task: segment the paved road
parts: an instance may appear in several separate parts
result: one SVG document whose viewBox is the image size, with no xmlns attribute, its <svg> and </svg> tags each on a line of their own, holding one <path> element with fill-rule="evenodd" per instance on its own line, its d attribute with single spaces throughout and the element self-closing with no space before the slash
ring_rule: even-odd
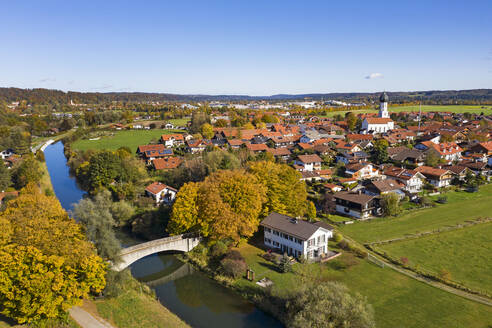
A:
<svg viewBox="0 0 492 328">
<path fill-rule="evenodd" d="M 97 318 L 83 309 L 77 306 L 70 308 L 69 312 L 71 317 L 75 321 L 83 328 L 116 328 L 104 320 L 98 317 Z"/>
</svg>

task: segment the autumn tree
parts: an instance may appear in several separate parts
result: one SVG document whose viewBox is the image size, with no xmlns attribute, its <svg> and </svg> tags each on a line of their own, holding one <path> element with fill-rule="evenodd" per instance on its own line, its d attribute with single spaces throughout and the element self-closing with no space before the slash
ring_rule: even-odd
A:
<svg viewBox="0 0 492 328">
<path fill-rule="evenodd" d="M 316 217 L 317 211 L 316 213 L 316 208 L 313 202 L 312 201 L 308 201 L 306 207 L 306 216 L 310 219 L 315 219 Z"/>
<path fill-rule="evenodd" d="M 357 116 L 351 112 L 348 112 L 346 116 L 346 119 L 347 125 L 350 131 L 352 131 L 356 128 L 357 124 Z"/>
<path fill-rule="evenodd" d="M 44 195 L 34 184 L 30 184 L 22 190 L 19 197 L 9 202 L 5 210 L 0 215 L 2 230 L 0 234 L 0 305 L 0 313 L 21 323 L 29 323 L 48 318 L 55 318 L 60 316 L 72 306 L 77 304 L 91 292 L 98 293 L 102 291 L 105 285 L 105 272 L 106 266 L 96 254 L 93 245 L 87 241 L 79 224 L 69 218 L 55 197 Z"/>
<path fill-rule="evenodd" d="M 236 241 L 243 237 L 250 237 L 257 230 L 265 196 L 265 189 L 254 176 L 242 170 L 223 170 L 212 174 L 200 183 L 187 183 L 180 190 L 176 198 L 168 228 L 169 233 L 176 234 L 191 231 L 199 232 L 204 236 L 208 236 L 214 239 L 220 239 L 229 238 Z"/>
<path fill-rule="evenodd" d="M 305 208 L 307 195 L 305 183 L 300 180 L 300 173 L 287 165 L 283 164 L 277 164 L 273 162 L 263 161 L 250 163 L 248 171 L 258 178 L 258 181 L 267 188 L 266 200 L 263 211 L 267 215 L 273 211 L 283 214 L 297 216 L 302 216 L 305 212 Z"/>
<path fill-rule="evenodd" d="M 208 123 L 204 123 L 200 128 L 200 132 L 204 138 L 209 139 L 211 139 L 214 135 L 213 126 Z"/>
</svg>

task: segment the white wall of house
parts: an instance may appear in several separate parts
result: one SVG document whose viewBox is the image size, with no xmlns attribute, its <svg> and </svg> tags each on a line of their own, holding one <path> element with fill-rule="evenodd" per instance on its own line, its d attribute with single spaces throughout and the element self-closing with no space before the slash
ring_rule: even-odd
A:
<svg viewBox="0 0 492 328">
<path fill-rule="evenodd" d="M 265 227 L 264 230 L 264 242 L 267 246 L 278 249 L 296 257 L 303 256 L 308 259 L 312 258 L 315 256 L 319 256 L 328 252 L 328 239 L 332 237 L 332 232 L 321 227 L 307 240 L 302 240 L 298 238 L 281 232 L 276 230 Z M 285 238 L 286 235 L 289 238 Z M 316 250 L 319 252 L 316 254 Z"/>
<path fill-rule="evenodd" d="M 362 214 L 361 212 L 342 205 L 336 204 L 336 211 L 339 213 L 350 216 L 358 218 L 365 218 L 369 217 L 369 214 Z"/>
<path fill-rule="evenodd" d="M 158 203 L 165 202 L 169 204 L 173 202 L 176 196 L 177 191 L 167 188 L 156 194 L 146 191 L 148 195 L 154 199 L 155 199 L 156 203 Z"/>
</svg>

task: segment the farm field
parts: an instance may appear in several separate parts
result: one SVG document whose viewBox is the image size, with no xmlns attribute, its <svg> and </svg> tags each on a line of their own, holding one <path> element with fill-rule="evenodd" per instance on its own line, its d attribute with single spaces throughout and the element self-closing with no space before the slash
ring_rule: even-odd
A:
<svg viewBox="0 0 492 328">
<path fill-rule="evenodd" d="M 449 192 L 445 194 L 448 198 L 448 204 L 438 204 L 436 207 L 412 211 L 395 218 L 378 218 L 367 221 L 356 222 L 350 225 L 345 225 L 340 227 L 341 232 L 362 243 L 374 242 L 384 240 L 401 237 L 410 234 L 434 230 L 441 227 L 454 225 L 479 217 L 483 217 L 490 216 L 492 212 L 492 184 L 482 185 L 478 193 L 456 192 Z"/>
<path fill-rule="evenodd" d="M 183 133 L 183 130 L 169 130 L 155 129 L 153 130 L 128 130 L 114 131 L 112 136 L 105 136 L 97 140 L 81 139 L 76 141 L 72 144 L 72 148 L 76 150 L 86 150 L 91 149 L 100 150 L 104 149 L 111 150 L 115 150 L 124 146 L 128 147 L 135 152 L 138 146 L 147 144 L 154 139 L 158 140 L 162 134 Z"/>
<path fill-rule="evenodd" d="M 307 279 L 312 282 L 331 281 L 339 281 L 345 284 L 353 292 L 357 292 L 367 297 L 368 301 L 374 308 L 377 327 L 387 328 L 402 327 L 408 328 L 433 327 L 485 327 L 492 322 L 492 307 L 473 302 L 437 289 L 398 273 L 388 268 L 381 268 L 365 260 L 356 259 L 350 254 L 344 254 L 339 258 L 323 264 L 294 264 L 294 271 L 298 273 L 303 272 L 307 278 L 302 278 L 297 273 L 279 273 L 274 269 L 272 264 L 258 255 L 264 252 L 255 246 L 245 243 L 238 248 L 245 258 L 249 267 L 256 272 L 256 280 L 267 277 L 273 281 L 277 292 L 281 295 L 288 292 L 295 286 L 299 285 L 303 279 Z M 244 279 L 238 279 L 235 284 L 239 290 L 259 287 Z M 337 265 L 342 262 L 351 263 L 345 268 L 341 268 Z"/>
<path fill-rule="evenodd" d="M 443 232 L 438 234 L 410 240 L 402 241 L 381 245 L 378 247 L 389 254 L 398 258 L 405 257 L 409 259 L 409 264 L 413 266 L 418 265 L 425 269 L 438 273 L 440 269 L 445 269 L 451 273 L 451 280 L 455 281 L 477 290 L 483 290 L 492 295 L 492 279 L 490 275 L 492 271 L 492 261 L 490 260 L 492 249 L 492 222 L 488 222 L 448 232 Z"/>
<path fill-rule="evenodd" d="M 428 112 L 437 111 L 444 112 L 463 113 L 467 112 L 472 113 L 482 113 L 480 112 L 488 113 L 492 110 L 492 106 L 488 105 L 442 105 L 444 106 L 436 105 L 422 105 L 422 112 Z M 391 114 L 391 112 L 419 112 L 419 105 L 414 105 L 412 106 L 389 106 L 388 110 Z M 376 113 L 379 111 L 376 109 L 371 110 L 369 109 L 364 109 L 362 110 L 352 110 L 352 112 L 357 113 Z M 332 117 L 338 114 L 345 115 L 348 111 L 334 111 L 326 114 L 324 117 Z"/>
</svg>

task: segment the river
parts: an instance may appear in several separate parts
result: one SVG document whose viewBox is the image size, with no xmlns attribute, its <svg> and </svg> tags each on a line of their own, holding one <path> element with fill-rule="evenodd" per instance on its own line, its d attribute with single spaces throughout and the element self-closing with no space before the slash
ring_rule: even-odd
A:
<svg viewBox="0 0 492 328">
<path fill-rule="evenodd" d="M 131 271 L 134 277 L 146 283 L 154 290 L 160 302 L 186 322 L 193 327 L 235 328 L 246 327 L 282 327 L 279 321 L 259 310 L 251 303 L 232 291 L 219 284 L 202 273 L 193 269 L 189 264 L 181 262 L 174 254 L 160 253 L 143 258 L 131 265 Z M 62 142 L 58 142 L 47 147 L 44 152 L 47 166 L 55 193 L 62 206 L 68 211 L 73 208 L 73 204 L 79 201 L 85 194 L 78 186 L 74 177 L 70 176 L 67 160 L 64 155 Z M 141 241 L 126 235 L 118 234 L 121 242 L 125 245 L 135 244 Z"/>
</svg>

